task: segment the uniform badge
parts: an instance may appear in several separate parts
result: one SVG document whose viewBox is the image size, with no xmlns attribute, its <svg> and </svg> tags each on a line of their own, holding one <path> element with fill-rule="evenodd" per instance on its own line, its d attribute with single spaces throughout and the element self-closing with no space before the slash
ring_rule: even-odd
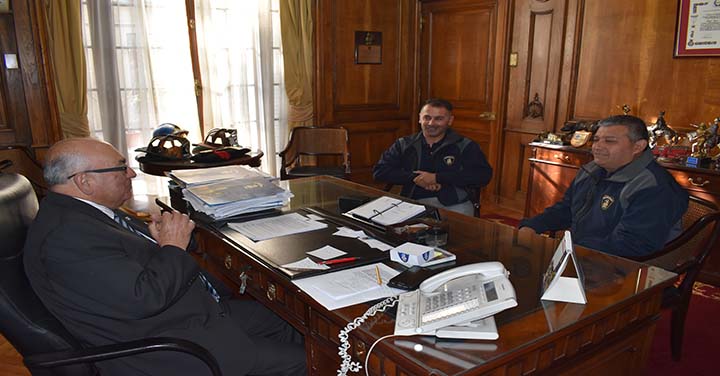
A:
<svg viewBox="0 0 720 376">
<path fill-rule="evenodd" d="M 455 157 L 453 156 L 447 156 L 443 158 L 443 162 L 448 166 L 452 166 L 455 162 Z"/>
<path fill-rule="evenodd" d="M 614 203 L 614 199 L 610 196 L 609 195 L 605 195 L 602 197 L 601 204 L 601 208 L 602 210 L 606 210 Z"/>
</svg>

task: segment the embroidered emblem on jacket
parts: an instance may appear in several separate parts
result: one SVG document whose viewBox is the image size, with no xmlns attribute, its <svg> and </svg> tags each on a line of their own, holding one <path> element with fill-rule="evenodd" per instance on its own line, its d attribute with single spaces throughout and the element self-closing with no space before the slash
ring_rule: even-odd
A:
<svg viewBox="0 0 720 376">
<path fill-rule="evenodd" d="M 614 203 L 614 199 L 610 196 L 609 195 L 605 195 L 602 197 L 601 204 L 601 208 L 602 210 L 606 210 Z"/>
<path fill-rule="evenodd" d="M 443 158 L 443 162 L 448 166 L 452 166 L 453 165 L 455 161 L 455 157 L 453 156 L 446 156 Z"/>
</svg>

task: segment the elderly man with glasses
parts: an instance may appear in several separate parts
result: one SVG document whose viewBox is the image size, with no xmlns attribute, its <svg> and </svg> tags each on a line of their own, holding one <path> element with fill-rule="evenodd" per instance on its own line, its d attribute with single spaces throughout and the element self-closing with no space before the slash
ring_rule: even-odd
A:
<svg viewBox="0 0 720 376">
<path fill-rule="evenodd" d="M 56 143 L 48 152 L 43 175 L 51 190 L 41 203 L 39 212 L 29 231 L 24 251 L 25 270 L 33 288 L 46 306 L 77 339 L 86 344 L 101 345 L 147 337 L 176 337 L 196 342 L 213 353 L 225 375 L 266 374 L 305 375 L 305 353 L 302 336 L 287 323 L 255 301 L 223 300 L 186 250 L 195 225 L 186 215 L 175 212 L 156 215 L 146 229 L 130 229 L 116 210 L 132 196 L 131 179 L 136 175 L 122 155 L 109 144 L 91 139 L 70 139 Z M 103 375 L 151 374 L 156 375 L 200 375 L 208 372 L 200 361 L 180 353 L 158 352 L 126 359 L 104 361 L 96 364 Z"/>
</svg>

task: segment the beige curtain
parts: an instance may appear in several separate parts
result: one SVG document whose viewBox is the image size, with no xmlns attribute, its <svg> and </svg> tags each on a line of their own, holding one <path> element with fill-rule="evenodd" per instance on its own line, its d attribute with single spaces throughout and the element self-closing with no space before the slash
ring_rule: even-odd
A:
<svg viewBox="0 0 720 376">
<path fill-rule="evenodd" d="M 86 68 L 82 35 L 82 23 L 80 10 L 81 2 L 77 0 L 46 0 L 48 40 L 50 48 L 50 53 L 55 74 L 55 86 L 62 131 L 65 138 L 90 136 L 87 114 L 87 101 Z"/>
<path fill-rule="evenodd" d="M 313 35 L 312 0 L 280 0 L 280 14 L 286 91 L 289 102 L 288 122 L 290 130 L 296 126 L 313 125 L 313 95 L 312 91 L 313 75 Z"/>
</svg>

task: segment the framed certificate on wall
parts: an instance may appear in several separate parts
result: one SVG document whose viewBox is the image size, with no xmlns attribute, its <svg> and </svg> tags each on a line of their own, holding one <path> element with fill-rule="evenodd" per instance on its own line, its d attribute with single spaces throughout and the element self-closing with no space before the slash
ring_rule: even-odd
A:
<svg viewBox="0 0 720 376">
<path fill-rule="evenodd" d="M 0 13 L 5 13 L 10 12 L 10 0 L 0 0 Z"/>
<path fill-rule="evenodd" d="M 679 0 L 678 15 L 674 53 L 674 57 L 699 56 L 720 56 L 720 0 Z"/>
</svg>

